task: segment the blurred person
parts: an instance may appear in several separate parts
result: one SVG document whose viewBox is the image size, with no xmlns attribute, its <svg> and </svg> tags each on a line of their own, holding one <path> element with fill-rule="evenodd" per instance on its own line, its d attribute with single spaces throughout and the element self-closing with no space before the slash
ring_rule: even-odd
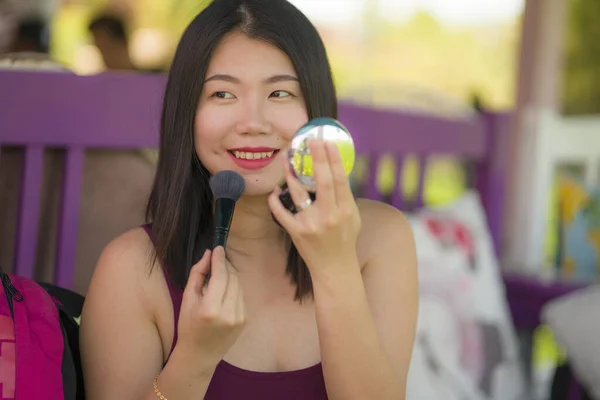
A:
<svg viewBox="0 0 600 400">
<path fill-rule="evenodd" d="M 146 224 L 114 239 L 103 252 L 94 271 L 81 320 L 81 354 L 88 400 L 121 399 L 223 399 L 405 399 L 407 375 L 415 336 L 418 302 L 416 249 L 410 224 L 399 210 L 378 202 L 354 198 L 336 146 L 317 140 L 310 143 L 317 186 L 314 202 L 286 164 L 286 151 L 297 130 L 314 117 L 337 118 L 337 99 L 327 54 L 317 30 L 301 12 L 286 0 L 214 0 L 188 25 L 177 48 L 164 94 L 158 167 L 147 207 Z M 226 247 L 212 248 L 214 200 L 209 183 L 211 175 L 231 169 L 243 177 L 246 188 L 236 207 Z M 299 212 L 292 215 L 279 201 L 281 181 L 287 182 Z"/>
<path fill-rule="evenodd" d="M 124 21 L 120 18 L 114 15 L 104 14 L 93 19 L 89 25 L 89 30 L 93 37 L 94 44 L 98 49 L 101 54 L 105 67 L 109 70 L 138 70 L 130 58 L 128 35 Z"/>
<path fill-rule="evenodd" d="M 9 47 L 9 52 L 14 53 L 36 53 L 47 54 L 49 50 L 48 41 L 48 30 L 47 23 L 43 20 L 39 18 L 28 18 L 20 21 L 17 26 L 13 41 L 12 42 Z"/>
</svg>

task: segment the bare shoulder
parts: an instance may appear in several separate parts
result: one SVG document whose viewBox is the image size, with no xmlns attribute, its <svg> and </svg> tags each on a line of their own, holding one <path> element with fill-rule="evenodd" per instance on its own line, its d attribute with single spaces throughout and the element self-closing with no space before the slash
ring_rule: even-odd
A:
<svg viewBox="0 0 600 400">
<path fill-rule="evenodd" d="M 357 203 L 361 219 L 361 230 L 358 241 L 358 253 L 363 265 L 375 255 L 394 247 L 399 252 L 414 251 L 414 240 L 412 228 L 406 216 L 398 209 L 390 205 L 376 201 L 364 199 L 358 199 Z"/>
<path fill-rule="evenodd" d="M 382 343 L 400 378 L 405 382 L 414 344 L 418 310 L 418 274 L 416 250 L 411 224 L 401 211 L 391 206 L 376 201 L 359 200 L 358 205 L 361 217 L 362 227 L 358 242 L 359 253 L 364 256 L 362 275 L 369 305 Z"/>
<path fill-rule="evenodd" d="M 371 230 L 376 229 L 395 229 L 397 234 L 399 229 L 407 232 L 411 232 L 411 228 L 409 223 L 403 212 L 388 204 L 377 201 L 365 199 L 357 199 L 358 208 L 361 216 L 363 229 Z"/>
<path fill-rule="evenodd" d="M 152 248 L 152 244 L 149 237 L 146 233 L 144 229 L 140 227 L 128 231 L 113 239 L 105 248 L 101 257 L 105 259 L 125 258 L 129 261 L 132 261 L 136 259 L 141 261 L 141 256 L 150 252 Z"/>
<path fill-rule="evenodd" d="M 110 398 L 139 398 L 145 391 L 148 383 L 161 367 L 164 357 L 164 353 L 160 335 L 156 322 L 157 310 L 163 298 L 168 298 L 168 290 L 161 287 L 159 268 L 152 268 L 153 246 L 143 229 L 134 229 L 116 238 L 107 245 L 98 261 L 87 293 L 81 320 L 80 344 L 87 398 L 92 400 Z"/>
<path fill-rule="evenodd" d="M 92 303 L 99 302 L 105 304 L 109 302 L 117 301 L 121 303 L 138 304 L 142 305 L 145 314 L 152 315 L 155 309 L 151 296 L 152 286 L 158 285 L 155 270 L 152 266 L 153 258 L 153 245 L 143 228 L 138 228 L 126 232 L 112 240 L 105 248 L 99 258 L 94 270 L 86 298 L 86 303 Z M 110 295 L 110 299 L 105 298 Z M 85 307 L 83 315 L 85 317 Z"/>
<path fill-rule="evenodd" d="M 130 293 L 134 286 L 141 290 L 151 283 L 151 271 L 155 270 L 151 264 L 153 260 L 153 246 L 149 237 L 146 233 L 143 228 L 137 228 L 126 232 L 112 240 L 105 248 L 102 253 L 95 268 L 91 283 L 91 289 L 98 285 L 102 286 L 107 283 L 116 286 L 127 286 Z"/>
</svg>

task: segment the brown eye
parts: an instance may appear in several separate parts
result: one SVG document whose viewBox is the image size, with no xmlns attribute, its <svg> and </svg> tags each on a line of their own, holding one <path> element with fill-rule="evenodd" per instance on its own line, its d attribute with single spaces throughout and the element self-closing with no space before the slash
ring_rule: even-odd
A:
<svg viewBox="0 0 600 400">
<path fill-rule="evenodd" d="M 222 92 L 216 92 L 210 97 L 214 97 L 222 99 L 231 99 L 236 97 L 231 94 L 232 93 L 220 91 Z"/>
<path fill-rule="evenodd" d="M 290 96 L 292 96 L 292 94 L 284 90 L 279 90 L 277 91 L 273 91 L 275 92 L 271 93 L 270 97 L 278 98 L 282 98 Z"/>
</svg>

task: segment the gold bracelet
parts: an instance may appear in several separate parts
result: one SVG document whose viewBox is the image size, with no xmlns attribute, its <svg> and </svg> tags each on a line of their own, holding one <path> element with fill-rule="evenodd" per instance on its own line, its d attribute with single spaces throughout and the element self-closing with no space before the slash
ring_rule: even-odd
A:
<svg viewBox="0 0 600 400">
<path fill-rule="evenodd" d="M 157 374 L 154 379 L 153 382 L 153 388 L 155 392 L 155 393 L 160 400 L 169 400 L 158 390 L 157 380 L 159 376 L 159 374 Z"/>
</svg>

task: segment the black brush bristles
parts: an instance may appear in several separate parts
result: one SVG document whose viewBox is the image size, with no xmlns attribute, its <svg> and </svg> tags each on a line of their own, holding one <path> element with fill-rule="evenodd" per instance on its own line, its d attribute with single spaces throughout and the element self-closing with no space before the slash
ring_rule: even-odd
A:
<svg viewBox="0 0 600 400">
<path fill-rule="evenodd" d="M 245 189 L 245 181 L 241 175 L 233 171 L 222 171 L 214 175 L 210 180 L 211 189 L 215 198 L 215 216 L 214 214 L 215 229 L 213 241 L 213 249 L 219 246 L 226 247 L 226 242 L 233 216 L 236 203 L 243 193 Z"/>
<path fill-rule="evenodd" d="M 234 201 L 235 203 L 241 196 L 245 189 L 245 182 L 243 177 L 235 171 L 227 170 L 218 173 L 211 177 L 210 182 L 210 186 L 215 199 L 226 198 Z"/>
</svg>

